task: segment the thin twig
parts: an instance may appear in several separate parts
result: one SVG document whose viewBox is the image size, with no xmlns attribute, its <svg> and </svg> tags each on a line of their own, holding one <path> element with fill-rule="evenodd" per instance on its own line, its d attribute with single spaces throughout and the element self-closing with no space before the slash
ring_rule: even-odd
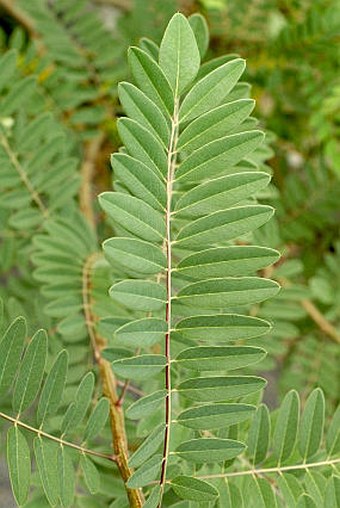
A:
<svg viewBox="0 0 340 508">
<path fill-rule="evenodd" d="M 111 461 L 116 462 L 116 458 L 114 455 L 110 455 L 99 452 L 85 448 L 79 445 L 69 442 L 45 432 L 40 429 L 35 428 L 15 418 L 0 412 L 0 417 L 10 422 L 15 425 L 19 426 L 31 432 L 35 433 L 39 436 L 41 436 L 53 441 L 57 442 L 61 445 L 69 447 L 77 450 L 82 453 L 99 457 Z"/>
<path fill-rule="evenodd" d="M 84 215 L 92 227 L 95 228 L 95 216 L 92 204 L 93 200 L 92 187 L 92 182 L 94 174 L 97 157 L 105 137 L 104 133 L 102 132 L 85 147 L 85 155 L 81 169 L 81 183 L 79 195 L 80 207 Z"/>
<path fill-rule="evenodd" d="M 319 326 L 320 330 L 330 337 L 331 339 L 340 344 L 340 335 L 332 324 L 322 315 L 317 307 L 313 303 L 313 302 L 307 299 L 302 300 L 302 305 L 314 322 Z"/>
<path fill-rule="evenodd" d="M 21 180 L 26 187 L 29 192 L 31 196 L 32 201 L 36 204 L 45 219 L 49 214 L 49 210 L 44 204 L 27 175 L 25 171 L 22 167 L 17 157 L 13 151 L 6 138 L 4 135 L 1 135 L 1 143 L 5 150 L 13 166 L 17 172 Z"/>
<path fill-rule="evenodd" d="M 340 463 L 340 458 L 335 459 L 311 463 L 307 463 L 288 466 L 275 467 L 271 468 L 254 469 L 245 471 L 239 471 L 227 473 L 220 473 L 207 475 L 203 475 L 197 476 L 197 478 L 204 479 L 224 478 L 241 476 L 266 474 L 273 473 L 279 473 L 287 471 L 308 469 L 317 467 L 328 466 L 333 466 Z M 171 484 L 171 481 L 167 482 Z"/>
<path fill-rule="evenodd" d="M 126 491 L 132 508 L 141 508 L 143 505 L 143 496 L 140 489 L 130 489 L 126 484 L 133 472 L 128 463 L 128 442 L 125 428 L 124 415 L 121 407 L 117 403 L 119 399 L 116 388 L 116 381 L 110 363 L 101 356 L 101 351 L 106 345 L 105 340 L 97 334 L 95 327 L 96 317 L 92 311 L 91 284 L 91 272 L 95 262 L 101 254 L 95 253 L 90 255 L 84 265 L 83 272 L 83 287 L 82 291 L 83 297 L 83 305 L 85 320 L 93 350 L 95 359 L 98 365 L 102 384 L 103 394 L 109 399 L 110 405 L 110 420 L 112 435 L 112 441 L 118 468 L 125 485 Z"/>
</svg>

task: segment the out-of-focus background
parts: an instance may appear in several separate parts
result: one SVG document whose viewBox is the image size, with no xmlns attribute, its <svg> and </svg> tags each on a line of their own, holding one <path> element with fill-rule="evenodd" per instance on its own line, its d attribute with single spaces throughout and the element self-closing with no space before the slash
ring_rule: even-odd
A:
<svg viewBox="0 0 340 508">
<path fill-rule="evenodd" d="M 94 195 L 112 186 L 108 155 L 120 147 L 115 122 L 122 113 L 117 96 L 117 82 L 130 78 L 125 56 L 128 46 L 145 37 L 158 42 L 171 15 L 178 10 L 188 15 L 198 11 L 206 17 L 211 35 L 208 58 L 214 58 L 226 53 L 237 54 L 248 60 L 244 79 L 253 86 L 249 92 L 257 101 L 255 114 L 269 134 L 259 164 L 266 160 L 273 177 L 270 190 L 262 199 L 277 208 L 276 219 L 258 233 L 258 241 L 279 249 L 284 255 L 271 274 L 285 287 L 279 298 L 254 310 L 254 314 L 275 320 L 275 329 L 265 344 L 270 353 L 263 367 L 266 377 L 272 380 L 266 400 L 274 407 L 288 389 L 294 387 L 304 396 L 315 386 L 321 386 L 325 391 L 328 405 L 333 412 L 339 398 L 339 380 L 340 258 L 339 222 L 340 216 L 340 75 L 339 71 L 340 11 L 339 0 L 49 0 L 0 0 L 0 63 L 12 72 L 10 101 L 0 75 L 0 94 L 3 100 L 0 121 L 10 130 L 13 122 L 12 106 L 29 114 L 52 112 L 55 129 L 66 135 L 71 143 L 70 151 L 81 161 L 81 171 L 90 171 Z M 11 269 L 11 249 L 7 240 L 0 244 L 1 272 L 8 273 Z M 14 506 L 6 486 L 7 473 L 0 469 L 0 507 Z M 0 228 L 7 232 L 8 218 L 1 202 Z M 17 287 L 6 282 L 8 293 L 15 299 Z"/>
</svg>

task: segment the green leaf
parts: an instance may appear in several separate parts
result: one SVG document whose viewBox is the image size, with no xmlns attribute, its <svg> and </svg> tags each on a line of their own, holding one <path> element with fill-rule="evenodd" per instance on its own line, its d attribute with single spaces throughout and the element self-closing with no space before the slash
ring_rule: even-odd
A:
<svg viewBox="0 0 340 508">
<path fill-rule="evenodd" d="M 129 280 L 127 279 L 112 285 L 109 291 L 111 298 L 128 307 L 134 310 L 151 311 L 159 310 L 165 305 L 167 297 L 165 287 L 157 282 L 144 280 Z"/>
<path fill-rule="evenodd" d="M 61 428 L 63 435 L 74 431 L 84 418 L 92 399 L 95 378 L 92 372 L 90 372 L 84 376 L 77 390 L 75 397 L 75 402 L 70 405 L 63 419 Z"/>
<path fill-rule="evenodd" d="M 270 181 L 270 177 L 267 173 L 256 172 L 251 172 L 237 173 L 220 177 L 203 183 L 195 187 L 183 195 L 176 204 L 176 209 L 179 214 L 184 214 L 190 216 L 204 215 L 223 210 L 239 202 L 244 199 L 254 195 L 262 188 L 266 187 Z"/>
<path fill-rule="evenodd" d="M 181 151 L 185 150 L 186 153 L 190 153 L 208 143 L 232 133 L 250 114 L 254 108 L 255 102 L 251 99 L 239 99 L 239 100 L 223 104 L 211 110 L 200 116 L 188 124 L 186 128 L 180 133 L 177 145 L 177 149 Z M 246 127 L 242 130 L 248 130 Z"/>
<path fill-rule="evenodd" d="M 235 85 L 245 69 L 245 60 L 237 58 L 222 65 L 215 69 L 196 83 L 186 96 L 181 106 L 179 114 L 181 122 L 190 120 L 207 112 L 221 104 L 230 91 Z"/>
<path fill-rule="evenodd" d="M 175 97 L 179 95 L 184 89 L 188 85 L 193 81 L 197 74 L 200 64 L 200 56 L 195 37 L 188 21 L 181 13 L 176 13 L 171 19 L 166 29 L 161 42 L 159 53 L 159 60 L 160 66 L 167 77 L 172 87 Z"/>
<path fill-rule="evenodd" d="M 242 206 L 218 211 L 189 223 L 180 230 L 176 239 L 173 243 L 176 247 L 187 249 L 199 250 L 204 249 L 208 245 L 213 245 L 219 243 L 222 237 L 225 241 L 237 238 L 246 233 L 255 230 L 268 221 L 272 216 L 274 212 L 272 207 L 264 205 L 250 205 L 248 206 Z"/>
<path fill-rule="evenodd" d="M 301 420 L 299 436 L 299 450 L 304 460 L 306 460 L 318 451 L 322 439 L 325 415 L 325 402 L 323 392 L 318 388 L 311 393 L 306 402 Z"/>
<path fill-rule="evenodd" d="M 146 348 L 155 344 L 162 340 L 167 330 L 167 325 L 165 321 L 157 318 L 144 318 L 127 323 L 115 330 L 115 338 L 117 339 L 127 346 L 142 347 Z"/>
<path fill-rule="evenodd" d="M 68 354 L 66 350 L 64 350 L 59 353 L 46 379 L 41 393 L 37 410 L 37 422 L 40 427 L 44 422 L 47 417 L 55 414 L 61 402 L 67 373 L 68 361 Z"/>
<path fill-rule="evenodd" d="M 168 145 L 170 134 L 169 126 L 163 114 L 155 103 L 147 97 L 147 95 L 130 83 L 122 82 L 118 86 L 118 93 L 120 101 L 125 111 L 129 117 L 135 120 L 146 128 L 166 146 Z"/>
<path fill-rule="evenodd" d="M 272 264 L 277 261 L 280 255 L 277 251 L 265 247 L 247 246 L 231 246 L 227 247 L 220 247 L 209 249 L 189 255 L 181 260 L 175 269 L 175 273 L 183 274 L 198 279 L 217 277 L 236 276 L 249 274 Z"/>
<path fill-rule="evenodd" d="M 253 130 L 223 137 L 207 144 L 196 150 L 181 163 L 176 173 L 176 180 L 185 183 L 189 181 L 195 183 L 205 179 L 214 177 L 223 172 L 227 168 L 231 168 L 248 155 L 263 141 L 264 137 L 263 133 L 257 130 Z"/>
<path fill-rule="evenodd" d="M 1 92 L 6 85 L 10 83 L 14 74 L 16 70 L 16 64 L 18 56 L 16 49 L 10 49 L 3 53 L 0 60 L 0 66 L 2 71 L 0 78 L 0 90 Z"/>
<path fill-rule="evenodd" d="M 340 452 L 340 406 L 339 406 L 334 414 L 331 422 L 329 426 L 326 438 L 326 448 L 329 455 L 331 456 L 335 455 Z"/>
<path fill-rule="evenodd" d="M 255 414 L 251 424 L 248 436 L 248 452 L 254 464 L 257 464 L 265 460 L 268 450 L 269 446 L 270 432 L 270 415 L 267 406 L 262 403 L 258 408 Z"/>
<path fill-rule="evenodd" d="M 208 48 L 209 42 L 209 32 L 207 23 L 205 19 L 202 15 L 198 13 L 193 13 L 188 19 L 190 25 L 193 32 L 195 36 L 198 48 L 200 53 L 200 57 L 203 58 Z"/>
<path fill-rule="evenodd" d="M 165 183 L 161 175 L 139 160 L 124 153 L 114 153 L 111 157 L 111 161 L 114 175 L 124 183 L 124 185 L 134 196 L 143 200 L 152 207 L 164 213 L 165 205 L 166 207 L 166 196 Z"/>
<path fill-rule="evenodd" d="M 134 157 L 152 169 L 157 176 L 166 175 L 167 171 L 167 159 L 164 147 L 160 141 L 147 129 L 134 120 L 127 118 L 121 118 L 117 124 L 119 134 L 123 142 L 126 146 L 130 155 Z"/>
<path fill-rule="evenodd" d="M 297 480 L 293 474 L 288 473 L 285 473 L 278 475 L 277 480 L 278 486 L 284 498 L 288 508 L 295 508 L 297 500 L 303 492 L 302 484 Z"/>
<path fill-rule="evenodd" d="M 182 303 L 188 305 L 201 307 L 207 309 L 224 308 L 230 306 L 235 307 L 239 305 L 245 305 L 257 303 L 269 298 L 277 294 L 279 290 L 279 285 L 275 282 L 268 279 L 253 277 L 234 278 L 212 279 L 187 285 L 179 291 L 176 298 Z"/>
<path fill-rule="evenodd" d="M 58 454 L 58 475 L 60 487 L 60 496 L 61 502 L 63 507 L 67 508 L 72 506 L 74 501 L 75 479 L 75 473 L 73 465 L 72 460 L 69 454 L 70 453 L 64 446 L 60 446 Z"/>
<path fill-rule="evenodd" d="M 0 343 L 0 396 L 4 395 L 8 390 L 12 384 L 18 367 L 18 361 L 21 357 L 27 332 L 26 326 L 26 322 L 23 317 L 18 317 L 11 324 L 6 331 Z"/>
<path fill-rule="evenodd" d="M 115 361 L 111 364 L 114 372 L 120 376 L 125 378 L 144 379 L 151 378 L 163 370 L 166 364 L 166 358 L 164 355 L 146 354 Z"/>
<path fill-rule="evenodd" d="M 128 407 L 126 411 L 126 416 L 131 419 L 140 419 L 147 415 L 151 414 L 163 404 L 164 406 L 165 395 L 166 397 L 167 391 L 165 390 L 160 390 L 148 395 L 147 395 L 139 399 Z"/>
<path fill-rule="evenodd" d="M 239 397 L 248 395 L 264 388 L 266 384 L 265 379 L 252 376 L 214 376 L 212 377 L 202 377 L 189 379 L 179 384 L 177 388 L 178 392 L 182 395 L 197 402 L 220 402 Z"/>
<path fill-rule="evenodd" d="M 217 315 L 205 315 L 186 318 L 179 321 L 176 325 L 175 330 L 171 332 L 174 336 L 178 335 L 186 339 L 191 339 L 212 341 L 219 342 L 232 341 L 238 339 L 245 340 L 260 336 L 267 333 L 270 329 L 270 325 L 268 322 L 258 318 L 234 314 L 219 314 Z"/>
<path fill-rule="evenodd" d="M 101 432 L 105 425 L 109 415 L 110 407 L 108 399 L 103 396 L 97 403 L 95 407 L 88 420 L 85 430 L 84 437 L 84 442 L 94 438 Z"/>
<path fill-rule="evenodd" d="M 198 430 L 203 429 L 211 430 L 231 426 L 248 419 L 251 417 L 255 407 L 247 404 L 240 404 L 218 403 L 220 404 L 205 405 L 193 408 L 190 408 L 180 413 L 177 420 L 181 425 Z"/>
<path fill-rule="evenodd" d="M 266 351 L 262 348 L 243 346 L 226 346 L 222 347 L 216 346 L 201 346 L 185 349 L 179 354 L 174 362 L 185 368 L 200 371 L 216 371 L 223 370 L 228 371 L 246 367 L 263 359 L 266 355 Z"/>
<path fill-rule="evenodd" d="M 128 60 L 134 78 L 139 88 L 167 114 L 172 114 L 174 101 L 170 84 L 162 70 L 152 57 L 151 57 L 144 51 L 136 47 L 130 47 L 128 54 Z"/>
<path fill-rule="evenodd" d="M 214 486 L 209 483 L 199 479 L 192 477 L 182 475 L 175 478 L 171 480 L 170 484 L 177 495 L 183 499 L 187 499 L 201 503 L 201 502 L 216 501 L 219 495 L 218 491 Z"/>
<path fill-rule="evenodd" d="M 7 435 L 7 458 L 10 480 L 13 494 L 18 505 L 20 506 L 24 505 L 27 499 L 30 487 L 31 469 L 31 464 L 30 451 L 26 439 L 16 425 L 9 428 Z"/>
<path fill-rule="evenodd" d="M 200 463 L 209 463 L 220 462 L 232 459 L 244 451 L 245 445 L 241 442 L 229 439 L 205 438 L 194 439 L 181 443 L 176 449 L 175 454 L 186 461 Z"/>
<path fill-rule="evenodd" d="M 146 37 L 142 37 L 139 42 L 139 44 L 140 48 L 146 52 L 156 61 L 158 61 L 159 51 L 159 47 L 155 42 L 150 39 Z"/>
<path fill-rule="evenodd" d="M 167 263 L 166 258 L 160 247 L 151 243 L 139 239 L 131 238 L 123 238 L 115 237 L 107 240 L 103 243 L 103 247 L 106 257 L 111 263 L 113 267 L 120 266 L 133 273 L 143 274 L 142 276 L 156 274 L 165 270 Z"/>
<path fill-rule="evenodd" d="M 2 102 L 1 109 L 1 113 L 2 117 L 10 116 L 15 112 L 19 110 L 25 102 L 27 103 L 36 89 L 36 80 L 35 76 L 29 76 L 18 80 L 11 85 L 9 93 L 5 97 Z"/>
<path fill-rule="evenodd" d="M 312 498 L 307 494 L 303 494 L 298 500 L 297 505 L 296 503 L 296 508 L 317 508 L 317 507 Z"/>
<path fill-rule="evenodd" d="M 324 507 L 327 508 L 338 508 L 340 505 L 340 477 L 335 475 L 332 475 L 328 480 L 325 494 Z"/>
<path fill-rule="evenodd" d="M 156 487 L 152 489 L 149 496 L 144 504 L 144 508 L 156 508 L 159 506 L 161 493 L 160 487 L 158 484 Z"/>
<path fill-rule="evenodd" d="M 131 475 L 127 482 L 127 486 L 133 489 L 140 488 L 148 484 L 156 479 L 159 473 L 161 468 L 162 458 L 162 454 L 157 454 L 144 463 L 140 468 Z"/>
<path fill-rule="evenodd" d="M 285 397 L 280 407 L 273 437 L 273 451 L 279 465 L 290 457 L 295 445 L 299 420 L 299 397 L 296 391 L 292 389 Z"/>
<path fill-rule="evenodd" d="M 13 409 L 18 413 L 20 413 L 30 406 L 35 399 L 39 390 L 43 376 L 45 367 L 47 352 L 47 333 L 43 330 L 39 330 L 33 337 L 27 348 L 23 359 L 21 363 L 17 380 L 15 385 L 13 397 Z"/>
<path fill-rule="evenodd" d="M 34 452 L 37 466 L 43 489 L 49 503 L 52 507 L 57 506 L 58 502 L 59 490 L 57 459 L 58 445 L 49 441 L 43 439 L 37 436 L 34 441 Z"/>
<path fill-rule="evenodd" d="M 160 243 L 163 239 L 165 235 L 165 224 L 163 218 L 160 213 L 155 210 L 150 206 L 139 199 L 128 195 L 116 192 L 104 192 L 99 197 L 100 203 L 103 209 L 108 215 L 112 219 L 131 233 L 147 241 Z"/>
<path fill-rule="evenodd" d="M 266 479 L 257 477 L 247 478 L 247 489 L 244 494 L 250 506 L 253 506 L 257 508 L 276 508 L 277 504 L 276 497 L 270 483 Z"/>
<path fill-rule="evenodd" d="M 98 470 L 91 460 L 82 453 L 80 460 L 80 465 L 83 472 L 84 479 L 87 487 L 89 491 L 92 495 L 96 494 L 100 488 L 100 476 Z"/>
<path fill-rule="evenodd" d="M 326 487 L 326 480 L 324 476 L 316 471 L 308 469 L 306 472 L 304 479 L 304 483 L 306 488 L 307 493 L 311 495 L 317 506 L 323 506 L 324 495 Z"/>
<path fill-rule="evenodd" d="M 129 463 L 130 467 L 135 468 L 142 465 L 148 459 L 158 450 L 162 443 L 164 438 L 164 424 L 161 424 L 154 429 L 143 442 L 130 458 Z"/>
<path fill-rule="evenodd" d="M 237 486 L 232 483 L 225 478 L 218 486 L 219 488 L 219 492 L 220 496 L 217 503 L 216 508 L 244 508 L 243 498 Z"/>
</svg>

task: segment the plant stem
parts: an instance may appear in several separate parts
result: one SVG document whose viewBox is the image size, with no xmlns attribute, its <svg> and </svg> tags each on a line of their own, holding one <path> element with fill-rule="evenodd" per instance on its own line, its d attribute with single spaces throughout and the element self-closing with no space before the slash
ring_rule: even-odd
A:
<svg viewBox="0 0 340 508">
<path fill-rule="evenodd" d="M 323 316 L 315 305 L 310 301 L 310 300 L 306 299 L 302 301 L 302 305 L 312 319 L 319 327 L 322 332 L 323 332 L 340 345 L 340 335 L 332 324 Z"/>
<path fill-rule="evenodd" d="M 161 468 L 161 476 L 160 480 L 161 494 L 161 500 L 163 495 L 166 479 L 166 475 L 169 452 L 171 419 L 171 410 L 172 406 L 171 401 L 171 346 L 170 341 L 172 309 L 172 251 L 171 228 L 171 213 L 173 186 L 174 175 L 176 166 L 176 149 L 178 137 L 178 100 L 175 98 L 174 111 L 172 121 L 171 132 L 168 150 L 167 192 L 167 203 L 165 216 L 166 228 L 166 233 L 165 246 L 167 261 L 166 288 L 167 294 L 166 315 L 167 331 L 165 335 L 165 354 L 166 358 L 165 377 L 165 385 L 167 393 L 165 399 L 165 425 L 163 454 Z"/>
<path fill-rule="evenodd" d="M 257 469 L 253 469 L 245 471 L 239 471 L 227 473 L 221 473 L 206 475 L 197 476 L 197 478 L 204 479 L 224 478 L 241 476 L 266 474 L 273 473 L 278 473 L 285 472 L 293 470 L 299 470 L 325 466 L 332 466 L 340 463 L 340 458 L 322 461 L 319 462 L 300 464 L 288 466 L 275 467 L 269 468 Z"/>
<path fill-rule="evenodd" d="M 17 172 L 21 180 L 26 187 L 31 196 L 32 200 L 37 206 L 44 218 L 48 217 L 49 211 L 41 199 L 20 163 L 17 157 L 13 151 L 6 138 L 4 135 L 1 135 L 1 143 L 5 150 L 13 166 Z"/>
<path fill-rule="evenodd" d="M 31 432 L 35 433 L 39 436 L 44 437 L 53 441 L 57 442 L 61 445 L 70 447 L 79 451 L 82 453 L 99 457 L 111 461 L 116 462 L 116 458 L 114 455 L 110 455 L 99 452 L 85 448 L 79 445 L 69 442 L 45 432 L 40 429 L 35 428 L 15 418 L 0 412 L 0 417 L 10 422 L 15 425 L 19 426 Z"/>
<path fill-rule="evenodd" d="M 102 255 L 99 253 L 93 253 L 87 259 L 83 268 L 83 284 L 82 291 L 85 320 L 93 351 L 95 360 L 98 364 L 102 386 L 103 394 L 108 398 L 110 405 L 110 420 L 112 436 L 112 442 L 118 468 L 125 485 L 126 491 L 132 508 L 141 508 L 143 505 L 143 496 L 140 489 L 130 489 L 126 484 L 133 472 L 128 463 L 128 442 L 125 428 L 124 415 L 122 409 L 118 403 L 119 399 L 116 387 L 116 381 L 110 363 L 101 356 L 101 351 L 106 345 L 105 340 L 97 334 L 95 327 L 96 317 L 92 311 L 91 286 L 91 271 L 95 262 Z"/>
<path fill-rule="evenodd" d="M 96 160 L 105 136 L 102 131 L 98 136 L 91 140 L 85 148 L 85 155 L 81 169 L 81 185 L 79 194 L 80 208 L 90 225 L 95 229 L 95 216 L 92 204 L 93 200 L 92 189 L 92 180 L 94 175 Z"/>
</svg>

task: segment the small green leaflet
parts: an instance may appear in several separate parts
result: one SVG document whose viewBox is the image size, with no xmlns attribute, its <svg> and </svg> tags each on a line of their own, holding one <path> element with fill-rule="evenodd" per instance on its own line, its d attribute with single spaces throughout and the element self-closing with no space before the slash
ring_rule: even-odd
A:
<svg viewBox="0 0 340 508">
<path fill-rule="evenodd" d="M 270 416 L 269 411 L 266 405 L 262 404 L 258 407 L 251 424 L 248 436 L 248 452 L 252 460 L 253 464 L 257 464 L 263 461 L 266 457 L 269 446 L 270 432 Z"/>
<path fill-rule="evenodd" d="M 198 13 L 193 13 L 188 19 L 190 25 L 194 33 L 199 50 L 201 58 L 203 58 L 208 48 L 209 42 L 209 32 L 207 23 L 205 19 L 202 15 Z"/>
<path fill-rule="evenodd" d="M 130 47 L 128 54 L 128 60 L 134 79 L 141 90 L 153 101 L 157 104 L 166 115 L 172 114 L 174 99 L 170 84 L 162 70 L 156 62 L 144 51 L 136 47 Z"/>
<path fill-rule="evenodd" d="M 183 350 L 177 357 L 174 362 L 185 368 L 200 371 L 216 371 L 223 370 L 227 371 L 242 368 L 259 361 L 266 356 L 266 351 L 263 349 L 255 347 L 241 346 L 211 346 L 213 347 L 203 346 L 199 347 L 194 347 Z"/>
<path fill-rule="evenodd" d="M 159 138 L 166 148 L 170 135 L 169 126 L 163 114 L 155 103 L 151 100 L 140 90 L 135 86 L 130 83 L 122 82 L 118 86 L 118 93 L 120 101 L 127 115 L 138 122 L 146 128 L 151 130 L 153 135 Z"/>
<path fill-rule="evenodd" d="M 39 426 L 43 424 L 47 416 L 55 414 L 61 402 L 66 378 L 68 362 L 68 354 L 66 350 L 64 350 L 59 353 L 46 379 L 41 393 L 37 410 L 37 422 Z"/>
<path fill-rule="evenodd" d="M 84 441 L 87 441 L 97 436 L 102 430 L 106 423 L 109 413 L 110 409 L 109 402 L 107 398 L 103 397 L 98 401 L 87 422 L 84 435 Z"/>
<path fill-rule="evenodd" d="M 251 376 L 222 376 L 224 377 L 215 376 L 211 377 L 202 377 L 189 379 L 179 384 L 177 388 L 178 392 L 185 397 L 198 402 L 220 402 L 239 397 L 248 395 L 264 388 L 267 382 L 262 378 Z"/>
<path fill-rule="evenodd" d="M 175 478 L 171 480 L 170 484 L 177 495 L 183 499 L 199 502 L 199 503 L 204 502 L 216 501 L 219 495 L 218 491 L 214 486 L 207 482 L 200 480 L 196 478 L 182 475 Z"/>
<path fill-rule="evenodd" d="M 127 486 L 131 488 L 140 488 L 148 484 L 156 479 L 159 473 L 161 466 L 162 458 L 162 454 L 157 454 L 144 463 L 139 469 L 132 474 L 127 482 Z"/>
<path fill-rule="evenodd" d="M 94 386 L 94 374 L 91 372 L 85 375 L 80 384 L 77 390 L 74 402 L 69 406 L 63 419 L 61 430 L 62 430 L 63 434 L 69 433 L 74 431 L 84 418 L 87 411 L 91 402 Z"/>
<path fill-rule="evenodd" d="M 325 402 L 323 392 L 318 388 L 311 393 L 306 402 L 304 410 L 301 419 L 299 437 L 299 449 L 302 456 L 305 460 L 314 455 L 318 450 L 322 440 L 325 414 Z"/>
<path fill-rule="evenodd" d="M 7 435 L 7 458 L 10 480 L 14 496 L 18 505 L 20 506 L 24 505 L 27 499 L 30 487 L 31 471 L 31 464 L 30 451 L 26 439 L 16 425 L 9 428 Z"/>
<path fill-rule="evenodd" d="M 127 378 L 142 379 L 146 379 L 154 376 L 163 370 L 166 364 L 166 357 L 163 355 L 149 354 L 140 355 L 115 361 L 111 364 L 114 372 L 120 376 Z"/>
<path fill-rule="evenodd" d="M 339 405 L 333 417 L 328 430 L 326 438 L 326 449 L 330 456 L 334 455 L 340 452 L 340 407 Z"/>
<path fill-rule="evenodd" d="M 52 507 L 57 506 L 59 493 L 59 487 L 57 461 L 57 455 L 59 446 L 57 444 L 38 437 L 34 441 L 34 450 L 37 466 L 43 489 L 49 503 Z"/>
<path fill-rule="evenodd" d="M 131 419 L 138 419 L 142 418 L 147 415 L 151 414 L 162 405 L 162 402 L 164 402 L 167 391 L 165 390 L 160 390 L 148 395 L 144 396 L 129 406 L 126 412 L 126 416 Z"/>
<path fill-rule="evenodd" d="M 213 249 L 209 249 L 187 256 L 180 261 L 175 270 L 179 275 L 183 274 L 198 279 L 216 277 L 237 276 L 249 274 L 265 267 L 275 262 L 280 256 L 278 252 L 270 248 L 251 246 L 229 246 L 227 247 L 218 247 Z"/>
<path fill-rule="evenodd" d="M 63 507 L 68 508 L 72 506 L 74 501 L 75 479 L 75 473 L 71 457 L 70 456 L 70 451 L 63 446 L 59 446 L 58 455 L 58 476 L 59 482 L 60 496 L 61 502 Z"/>
<path fill-rule="evenodd" d="M 231 278 L 211 279 L 201 282 L 197 282 L 184 287 L 178 293 L 176 298 L 187 305 L 193 306 L 197 306 L 208 309 L 225 308 L 229 306 L 233 306 L 253 304 L 259 302 L 276 295 L 280 289 L 278 284 L 272 280 L 254 277 L 242 277 L 238 278 Z"/>
<path fill-rule="evenodd" d="M 155 311 L 160 309 L 165 305 L 167 296 L 165 287 L 157 282 L 144 280 L 129 280 L 127 279 L 112 285 L 109 291 L 111 298 L 128 307 L 134 310 L 149 311 Z"/>
<path fill-rule="evenodd" d="M 174 92 L 175 98 L 182 92 L 185 87 L 191 83 L 196 76 L 200 65 L 200 56 L 195 37 L 188 21 L 181 13 L 177 13 L 171 19 L 166 29 L 160 46 L 159 55 L 159 60 L 160 66 L 167 77 L 171 85 Z"/>
<path fill-rule="evenodd" d="M 159 243 L 162 241 L 165 234 L 165 223 L 160 213 L 138 198 L 117 192 L 104 192 L 99 197 L 100 204 L 104 210 L 112 220 L 118 223 L 131 233 L 144 240 Z"/>
<path fill-rule="evenodd" d="M 47 352 L 47 333 L 43 330 L 39 330 L 34 335 L 25 352 L 24 358 L 21 362 L 17 380 L 15 385 L 13 397 L 13 409 L 18 413 L 20 413 L 30 406 L 37 396 L 43 376 L 45 367 Z"/>
<path fill-rule="evenodd" d="M 241 339 L 245 340 L 260 336 L 267 333 L 270 329 L 270 325 L 267 321 L 253 317 L 234 314 L 219 314 L 217 315 L 208 315 L 196 316 L 183 319 L 177 323 L 175 329 L 172 334 L 179 334 L 182 338 L 219 342 L 232 341 L 236 339 Z"/>
<path fill-rule="evenodd" d="M 239 99 L 239 100 L 223 104 L 208 112 L 192 121 L 180 134 L 177 146 L 179 151 L 184 151 L 188 154 L 204 145 L 217 139 L 233 133 L 235 128 L 241 124 L 249 115 L 254 108 L 255 102 L 250 99 Z"/>
<path fill-rule="evenodd" d="M 129 147 L 128 153 L 132 156 L 139 160 L 152 169 L 157 174 L 166 175 L 167 169 L 167 160 L 164 147 L 159 138 L 157 138 L 147 129 L 134 120 L 124 117 L 118 121 L 117 126 L 120 137 L 125 145 Z"/>
<path fill-rule="evenodd" d="M 182 443 L 176 448 L 175 455 L 177 455 L 181 458 L 189 462 L 204 463 L 209 463 L 220 462 L 232 459 L 244 451 L 246 447 L 243 443 L 231 439 L 205 438 L 199 438 L 198 439 L 194 439 Z"/>
<path fill-rule="evenodd" d="M 113 267 L 119 265 L 132 274 L 137 274 L 142 276 L 156 274 L 166 269 L 166 258 L 160 247 L 149 242 L 134 238 L 123 238 L 115 237 L 107 240 L 103 243 L 103 248 L 107 259 L 111 262 Z"/>
<path fill-rule="evenodd" d="M 237 82 L 245 69 L 245 61 L 242 59 L 235 59 L 224 64 L 215 69 L 196 83 L 187 95 L 184 100 L 179 113 L 181 122 L 188 121 L 205 113 L 211 110 L 222 103 L 224 99 Z"/>
<path fill-rule="evenodd" d="M 218 211 L 197 219 L 184 226 L 180 231 L 173 244 L 177 247 L 184 249 L 202 250 L 208 245 L 218 244 L 222 236 L 225 241 L 239 237 L 258 228 L 269 220 L 272 216 L 274 212 L 272 207 L 264 205 L 247 205 Z"/>
<path fill-rule="evenodd" d="M 6 331 L 0 343 L 0 395 L 5 394 L 13 382 L 18 366 L 18 360 L 21 356 L 27 331 L 26 326 L 26 322 L 23 317 L 19 317 L 13 321 Z"/>
<path fill-rule="evenodd" d="M 254 406 L 246 404 L 238 404 L 220 403 L 218 404 L 211 404 L 188 409 L 184 411 L 178 416 L 177 421 L 181 424 L 190 428 L 199 430 L 204 429 L 211 430 L 234 425 L 250 418 L 255 409 Z"/>
<path fill-rule="evenodd" d="M 100 475 L 97 468 L 93 463 L 86 455 L 82 454 L 80 460 L 80 464 L 83 474 L 86 485 L 89 491 L 92 495 L 96 494 L 100 488 Z"/>
<path fill-rule="evenodd" d="M 124 186 L 130 193 L 139 198 L 152 207 L 164 213 L 166 202 L 166 197 L 165 182 L 161 174 L 155 171 L 141 161 L 125 153 L 114 153 L 111 157 L 111 162 L 115 180 L 124 182 Z"/>
<path fill-rule="evenodd" d="M 291 390 L 284 398 L 280 407 L 277 418 L 273 438 L 273 451 L 276 458 L 277 458 L 278 464 L 282 463 L 290 457 L 295 445 L 299 421 L 300 405 L 299 396 L 295 390 Z"/>
<path fill-rule="evenodd" d="M 161 424 L 153 430 L 129 459 L 129 465 L 133 468 L 139 467 L 155 453 L 160 447 L 163 441 L 164 437 L 164 424 Z"/>
<path fill-rule="evenodd" d="M 300 496 L 296 505 L 296 508 L 317 508 L 317 506 L 314 501 L 312 497 L 307 494 L 304 494 Z"/>
<path fill-rule="evenodd" d="M 127 346 L 142 347 L 146 348 L 153 345 L 163 339 L 164 335 L 167 330 L 167 325 L 165 321 L 157 318 L 143 318 L 128 323 L 118 328 L 115 332 L 115 337 L 118 341 Z"/>
<path fill-rule="evenodd" d="M 236 204 L 244 199 L 254 195 L 262 188 L 266 187 L 270 181 L 270 177 L 267 173 L 257 172 L 248 172 L 231 174 L 207 181 L 195 187 L 183 195 L 176 204 L 177 213 L 192 216 L 206 215 L 220 210 L 224 210 L 229 207 Z"/>
</svg>

